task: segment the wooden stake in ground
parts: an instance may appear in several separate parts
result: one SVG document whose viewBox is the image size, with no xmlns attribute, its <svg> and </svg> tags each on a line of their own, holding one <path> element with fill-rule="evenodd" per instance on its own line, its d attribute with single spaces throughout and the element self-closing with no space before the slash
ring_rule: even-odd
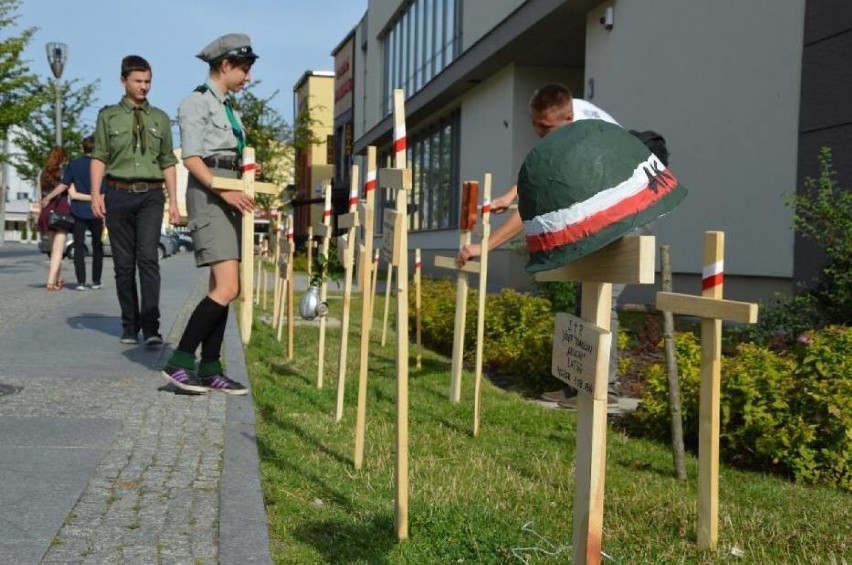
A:
<svg viewBox="0 0 852 565">
<path fill-rule="evenodd" d="M 281 342 L 285 315 L 285 306 L 288 313 L 287 319 L 288 335 L 288 359 L 292 359 L 293 318 L 292 295 L 292 279 L 293 257 L 295 250 L 293 239 L 293 217 L 289 214 L 286 218 L 286 228 L 283 224 L 285 235 L 281 239 L 279 259 L 277 264 L 279 271 L 280 289 L 279 318 L 277 328 L 277 341 Z"/>
<path fill-rule="evenodd" d="M 261 246 L 259 243 L 254 249 L 254 260 L 255 264 L 254 269 L 255 277 L 253 282 L 254 284 L 254 304 L 258 306 L 260 302 L 261 290 L 262 255 Z M 263 237 L 261 234 L 260 241 L 262 242 Z"/>
<path fill-rule="evenodd" d="M 309 225 L 308 230 L 306 246 L 307 262 L 307 266 L 306 268 L 309 282 L 313 273 L 313 250 L 315 246 L 314 235 L 314 230 L 313 225 Z"/>
<path fill-rule="evenodd" d="M 338 252 L 340 256 L 340 262 L 344 269 L 344 292 L 342 310 L 341 337 L 341 344 L 339 353 L 337 399 L 335 421 L 339 422 L 342 418 L 344 401 L 350 312 L 356 234 L 358 223 L 357 205 L 358 201 L 358 183 L 359 169 L 357 165 L 353 165 L 351 172 L 351 184 L 349 202 L 349 213 L 338 216 L 338 228 L 344 232 L 338 239 Z"/>
<path fill-rule="evenodd" d="M 685 450 L 683 440 L 682 409 L 677 362 L 675 354 L 674 339 L 674 327 L 673 316 L 671 312 L 665 311 L 663 315 L 664 327 L 664 345 L 667 370 L 667 377 L 669 392 L 669 410 L 671 421 L 671 430 L 672 450 L 676 476 L 680 480 L 686 480 L 687 476 L 685 464 Z M 669 245 L 660 246 L 661 260 L 662 292 L 672 292 L 672 277 Z"/>
<path fill-rule="evenodd" d="M 486 172 L 484 182 L 482 213 L 482 232 L 480 238 L 480 264 L 478 290 L 475 371 L 474 414 L 474 421 L 473 436 L 478 438 L 479 434 L 481 411 L 481 390 L 483 366 L 485 311 L 485 305 L 487 293 L 488 255 L 489 250 L 488 243 L 490 235 L 490 216 L 491 174 Z"/>
<path fill-rule="evenodd" d="M 363 301 L 362 308 L 359 374 L 355 439 L 354 467 L 358 470 L 362 468 L 364 453 L 364 443 L 366 412 L 366 402 L 368 375 L 370 337 L 373 315 L 374 293 L 375 289 L 373 271 L 371 265 L 366 265 L 365 285 L 362 292 Z M 373 253 L 374 207 L 377 180 L 376 169 L 376 150 L 375 146 L 368 146 L 367 151 L 365 180 L 364 184 L 365 202 L 361 214 L 361 221 L 363 233 L 364 257 L 369 258 Z M 376 249 L 374 264 L 378 264 L 378 249 Z"/>
<path fill-rule="evenodd" d="M 456 403 L 460 402 L 461 390 L 467 303 L 467 298 L 469 286 L 468 279 L 468 273 L 479 273 L 480 262 L 468 261 L 461 269 L 457 266 L 455 258 L 437 256 L 434 260 L 434 265 L 439 268 L 457 271 L 457 283 L 456 306 L 451 367 L 450 401 Z M 479 185 L 478 181 L 465 181 L 463 185 L 460 218 L 459 249 L 471 243 L 471 234 L 476 224 L 476 209 L 478 201 Z"/>
<path fill-rule="evenodd" d="M 280 264 L 281 252 L 281 248 L 285 238 L 281 215 L 281 211 L 276 211 L 275 218 L 275 232 L 276 236 L 274 253 L 272 258 L 274 271 L 273 280 L 273 304 L 272 325 L 273 329 L 278 329 L 279 325 L 282 291 L 284 285 L 284 281 Z M 280 336 L 277 340 L 280 341 Z"/>
<path fill-rule="evenodd" d="M 601 560 L 606 453 L 607 393 L 611 336 L 609 331 L 613 283 L 635 284 L 650 284 L 654 282 L 654 238 L 650 236 L 622 238 L 598 251 L 560 268 L 536 274 L 537 281 L 580 281 L 582 285 L 581 317 L 557 313 L 553 351 L 553 375 L 579 390 L 577 401 L 577 452 L 575 466 L 575 491 L 573 537 L 573 564 L 599 564 Z"/>
<path fill-rule="evenodd" d="M 294 348 L 294 334 L 295 318 L 294 314 L 295 292 L 294 263 L 295 252 L 296 250 L 294 236 L 294 218 L 292 214 L 289 214 L 287 220 L 287 239 L 285 251 L 288 261 L 286 272 L 287 287 L 286 296 L 287 310 L 288 350 L 287 359 L 290 360 L 293 358 Z"/>
<path fill-rule="evenodd" d="M 408 192 L 412 186 L 412 173 L 406 163 L 406 131 L 403 90 L 395 88 L 393 109 L 394 129 L 394 169 L 383 169 L 379 171 L 379 186 L 395 189 L 396 214 L 393 233 L 389 240 L 393 246 L 390 263 L 398 268 L 397 285 L 397 408 L 395 482 L 395 529 L 398 541 L 408 539 L 409 452 L 408 437 L 408 410 L 409 406 L 408 385 L 409 370 L 408 325 L 408 259 L 407 208 Z"/>
<path fill-rule="evenodd" d="M 269 261 L 269 240 L 267 236 L 261 243 L 261 269 L 260 273 L 261 279 L 262 310 L 266 310 L 267 306 L 268 284 L 268 275 L 266 267 Z"/>
<path fill-rule="evenodd" d="M 418 370 L 422 369 L 422 351 L 421 328 L 421 286 L 422 272 L 421 249 L 417 248 L 415 252 L 414 281 L 415 289 L 415 308 L 416 330 L 416 367 Z"/>
<path fill-rule="evenodd" d="M 377 291 L 377 282 L 379 270 L 380 249 L 376 248 L 374 252 L 373 262 L 371 268 L 371 280 L 370 284 L 371 286 L 370 290 L 371 298 L 371 310 L 375 310 Z M 374 314 L 374 312 L 371 312 L 371 321 Z"/>
<path fill-rule="evenodd" d="M 332 231 L 330 222 L 332 213 L 331 200 L 331 186 L 327 184 L 324 188 L 324 208 L 322 218 L 322 223 L 316 225 L 315 230 L 320 237 L 322 241 L 320 253 L 326 263 L 316 265 L 321 274 L 327 275 L 326 271 Z M 320 316 L 319 323 L 318 367 L 317 378 L 317 388 L 323 389 L 325 341 L 327 321 L 327 316 Z M 320 288 L 320 302 L 324 304 L 327 300 L 327 293 L 328 287 L 327 276 L 323 276 Z"/>
<path fill-rule="evenodd" d="M 242 239 L 240 273 L 241 285 L 240 308 L 240 327 L 241 339 L 244 345 L 248 345 L 251 335 L 253 312 L 253 301 L 252 296 L 254 273 L 254 212 L 248 212 L 243 216 L 241 237 Z M 253 199 L 256 193 L 271 194 L 278 194 L 279 190 L 278 186 L 272 183 L 256 182 L 254 178 L 256 168 L 254 148 L 247 147 L 243 149 L 242 160 L 242 178 L 238 179 L 219 177 L 213 177 L 212 189 L 243 191 Z"/>
<path fill-rule="evenodd" d="M 752 324 L 757 322 L 758 304 L 723 300 L 724 246 L 724 233 L 717 231 L 705 232 L 704 245 L 704 262 L 702 282 L 702 293 L 701 297 L 667 292 L 657 292 L 656 309 L 683 315 L 702 317 L 701 334 L 702 354 L 699 417 L 699 451 L 697 539 L 700 548 L 715 550 L 718 539 L 718 494 L 720 407 L 721 330 L 723 320 Z"/>
<path fill-rule="evenodd" d="M 384 307 L 383 322 L 381 337 L 381 345 L 383 348 L 386 344 L 386 340 L 389 314 L 389 308 L 393 278 L 393 265 L 389 262 L 387 265 L 387 272 Z"/>
</svg>

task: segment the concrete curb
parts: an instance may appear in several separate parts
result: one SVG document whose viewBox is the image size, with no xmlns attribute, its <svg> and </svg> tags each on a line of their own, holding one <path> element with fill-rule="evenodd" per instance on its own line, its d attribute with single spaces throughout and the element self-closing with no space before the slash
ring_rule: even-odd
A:
<svg viewBox="0 0 852 565">
<path fill-rule="evenodd" d="M 229 377 L 249 387 L 249 395 L 229 398 L 226 407 L 225 437 L 222 474 L 220 481 L 219 559 L 221 564 L 272 563 L 268 532 L 267 517 L 260 484 L 260 473 L 255 428 L 254 404 L 248 378 L 244 352 L 238 330 L 235 308 L 231 308 L 225 335 L 225 352 Z"/>
</svg>

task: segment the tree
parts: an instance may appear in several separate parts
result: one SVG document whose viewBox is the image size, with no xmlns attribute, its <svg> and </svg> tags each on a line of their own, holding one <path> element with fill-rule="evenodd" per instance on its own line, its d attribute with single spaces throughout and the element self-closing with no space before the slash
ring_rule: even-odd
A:
<svg viewBox="0 0 852 565">
<path fill-rule="evenodd" d="M 32 114 L 27 122 L 19 126 L 15 141 L 20 150 L 20 154 L 12 159 L 13 164 L 22 178 L 35 181 L 39 172 L 44 166 L 48 152 L 55 144 L 55 108 L 53 100 L 49 99 L 44 101 Z M 80 79 L 73 79 L 60 85 L 63 104 L 62 115 L 62 137 L 63 147 L 70 158 L 80 156 L 82 137 L 93 132 L 86 130 L 81 122 L 81 113 L 95 103 L 95 93 L 99 85 L 99 81 L 83 85 L 77 88 Z M 52 93 L 55 87 L 44 83 L 42 89 Z"/>
<path fill-rule="evenodd" d="M 292 150 L 293 129 L 276 110 L 270 106 L 270 102 L 280 91 L 276 91 L 266 99 L 258 96 L 252 91 L 261 81 L 256 81 L 247 85 L 235 98 L 235 105 L 239 111 L 250 144 L 255 150 L 255 160 L 263 165 L 262 178 L 267 181 L 283 185 L 288 177 L 293 165 Z M 268 212 L 276 199 L 285 200 L 286 196 L 283 191 L 276 198 L 269 195 L 257 195 L 256 199 L 259 205 Z"/>
<path fill-rule="evenodd" d="M 33 111 L 40 107 L 48 98 L 48 92 L 44 90 L 37 76 L 31 72 L 26 62 L 21 59 L 22 52 L 34 35 L 36 28 L 28 28 L 16 36 L 10 35 L 0 40 L 0 140 L 5 140 L 11 128 L 26 122 Z M 18 20 L 19 0 L 0 0 L 0 28 L 3 32 L 0 36 L 6 36 L 5 30 L 13 26 Z M 5 161 L 9 156 L 0 153 L 0 162 Z"/>
</svg>

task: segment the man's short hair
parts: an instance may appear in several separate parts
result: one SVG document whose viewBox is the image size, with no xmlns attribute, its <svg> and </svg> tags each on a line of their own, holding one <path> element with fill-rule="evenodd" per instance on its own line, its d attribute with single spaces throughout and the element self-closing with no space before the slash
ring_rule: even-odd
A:
<svg viewBox="0 0 852 565">
<path fill-rule="evenodd" d="M 90 154 L 93 150 L 95 146 L 95 139 L 93 135 L 88 135 L 83 138 L 81 143 L 84 154 Z"/>
<path fill-rule="evenodd" d="M 151 65 L 142 57 L 137 55 L 128 55 L 122 59 L 121 66 L 121 78 L 127 78 L 131 72 L 138 71 L 146 72 L 145 71 L 151 72 Z"/>
<path fill-rule="evenodd" d="M 555 107 L 561 107 L 569 104 L 572 100 L 572 93 L 569 87 L 560 83 L 552 83 L 544 86 L 535 91 L 530 101 L 530 112 L 542 112 Z"/>
</svg>

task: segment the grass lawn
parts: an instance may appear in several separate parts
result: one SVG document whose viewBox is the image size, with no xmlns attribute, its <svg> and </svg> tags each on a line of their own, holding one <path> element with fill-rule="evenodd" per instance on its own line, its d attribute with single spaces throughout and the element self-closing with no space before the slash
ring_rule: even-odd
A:
<svg viewBox="0 0 852 565">
<path fill-rule="evenodd" d="M 570 411 L 548 409 L 484 380 L 481 437 L 473 438 L 473 374 L 465 372 L 461 404 L 448 402 L 450 359 L 424 350 L 422 370 L 416 370 L 411 345 L 409 430 L 410 448 L 409 540 L 398 544 L 394 536 L 395 338 L 392 314 L 385 348 L 380 347 L 383 297 L 377 299 L 370 355 L 365 461 L 361 471 L 353 470 L 354 437 L 360 339 L 360 295 L 353 296 L 344 417 L 339 424 L 334 421 L 340 339 L 340 329 L 327 329 L 324 388 L 317 389 L 318 323 L 297 325 L 294 360 L 286 361 L 286 334 L 280 345 L 258 309 L 246 359 L 255 402 L 263 490 L 275 563 L 571 563 L 571 546 L 576 416 Z M 689 482 L 674 480 L 672 458 L 667 446 L 627 437 L 610 427 L 607 440 L 607 466 L 603 550 L 613 563 L 852 563 L 852 495 L 834 489 L 802 487 L 776 477 L 721 466 L 719 546 L 715 553 L 696 549 L 696 458 L 688 457 Z M 341 300 L 331 298 L 331 318 L 340 320 Z"/>
</svg>

